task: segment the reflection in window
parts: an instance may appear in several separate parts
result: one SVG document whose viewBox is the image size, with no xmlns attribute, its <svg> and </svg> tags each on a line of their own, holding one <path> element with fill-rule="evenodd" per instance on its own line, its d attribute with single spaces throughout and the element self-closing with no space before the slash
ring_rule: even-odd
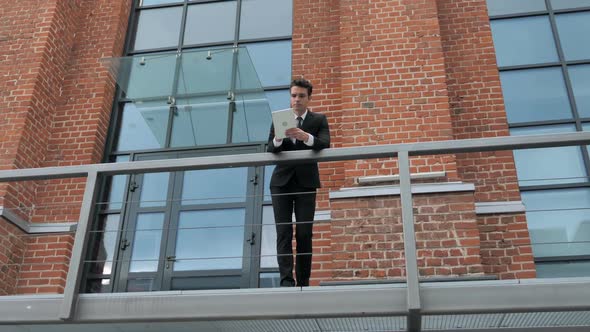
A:
<svg viewBox="0 0 590 332">
<path fill-rule="evenodd" d="M 245 209 L 236 209 L 185 211 L 180 213 L 177 236 L 174 271 L 238 269 L 242 268 L 244 233 Z"/>
<path fill-rule="evenodd" d="M 173 118 L 171 145 L 173 147 L 223 144 L 227 144 L 227 136 L 229 113 L 229 103 L 225 95 L 213 97 L 194 99 L 190 101 L 183 102 L 184 104 L 178 106 L 178 109 Z"/>
<path fill-rule="evenodd" d="M 240 27 L 240 39 L 264 38 L 288 36 L 292 35 L 292 0 L 242 0 L 241 8 Z"/>
<path fill-rule="evenodd" d="M 576 66 L 568 66 L 568 69 L 577 108 L 580 117 L 590 117 L 590 65 L 578 65 Z"/>
<path fill-rule="evenodd" d="M 156 207 L 163 206 L 167 205 L 167 195 L 170 173 L 166 172 L 162 172 L 160 173 L 152 173 L 144 174 L 143 177 L 141 192 L 140 197 L 140 207 Z"/>
<path fill-rule="evenodd" d="M 502 87 L 506 108 L 507 116 L 509 123 L 540 121 L 572 118 L 569 102 L 561 69 L 560 67 L 547 68 L 506 71 L 500 73 Z"/>
<path fill-rule="evenodd" d="M 276 254 L 277 254 L 276 247 L 276 228 L 274 218 L 274 214 L 273 210 L 272 205 L 263 206 L 262 232 L 261 249 L 260 268 L 278 268 L 278 266 Z"/>
<path fill-rule="evenodd" d="M 184 174 L 181 200 L 183 205 L 208 204 L 242 202 L 246 202 L 246 189 L 248 178 L 247 179 L 248 168 L 239 167 L 241 168 L 229 168 L 187 171 Z"/>
<path fill-rule="evenodd" d="M 278 273 L 260 273 L 259 286 L 259 288 L 273 288 L 280 287 L 280 274 Z"/>
<path fill-rule="evenodd" d="M 551 4 L 553 9 L 555 10 L 564 9 L 575 8 L 586 7 L 590 7 L 590 0 L 551 0 Z"/>
<path fill-rule="evenodd" d="M 219 93 L 226 94 L 232 87 L 233 49 L 226 48 L 224 49 L 212 49 L 184 52 L 182 55 L 182 64 L 179 78 L 178 89 L 179 94 L 214 93 Z M 197 103 L 199 101 L 183 100 L 185 104 Z"/>
<path fill-rule="evenodd" d="M 510 66 L 554 62 L 558 60 L 553 36 L 549 22 L 548 16 L 539 16 L 514 19 L 509 19 L 493 20 L 491 23 L 492 32 L 497 58 L 498 66 Z"/>
<path fill-rule="evenodd" d="M 551 278 L 574 277 L 586 277 L 590 276 L 590 261 L 560 261 L 558 262 L 538 262 L 534 265 L 536 265 L 537 278 Z"/>
<path fill-rule="evenodd" d="M 535 257 L 553 257 L 590 254 L 590 212 L 590 189 L 586 188 L 534 191 L 526 191 L 521 193 L 526 209 L 527 220 Z"/>
<path fill-rule="evenodd" d="M 576 146 L 571 146 L 567 147 L 539 148 L 536 149 L 515 150 L 514 155 L 518 176 L 520 186 L 543 185 L 569 183 L 577 183 L 586 181 L 586 173 L 583 159 L 580 148 Z M 542 134 L 549 135 L 554 133 L 575 132 L 574 125 L 558 125 L 556 126 L 548 126 L 521 128 L 513 128 L 509 130 L 512 136 L 526 135 L 535 135 Z"/>
<path fill-rule="evenodd" d="M 284 85 L 289 85 L 291 80 L 291 41 L 276 41 L 274 42 L 268 42 L 248 44 L 246 46 L 260 80 L 261 85 L 264 87 Z"/>
<path fill-rule="evenodd" d="M 105 210 L 118 210 L 122 208 L 123 204 L 124 197 L 125 191 L 125 186 L 129 175 L 116 175 L 111 177 L 110 178 L 110 184 L 107 202 L 109 202 L 106 204 L 102 202 L 101 203 L 100 209 Z M 125 162 L 129 161 L 129 155 L 121 155 L 117 156 L 115 162 Z"/>
<path fill-rule="evenodd" d="M 232 141 L 236 143 L 239 142 L 244 142 L 267 141 L 271 120 L 271 113 L 268 102 L 266 99 L 264 94 L 260 94 L 259 99 L 247 99 L 236 102 L 236 111 L 234 114 L 234 120 L 232 136 Z"/>
<path fill-rule="evenodd" d="M 577 60 L 590 59 L 590 39 L 587 32 L 590 31 L 590 12 L 580 12 L 576 13 L 560 14 L 555 17 L 560 40 L 566 60 L 570 61 Z"/>
<path fill-rule="evenodd" d="M 273 170 L 274 172 L 275 165 L 269 165 L 264 167 L 264 200 L 266 201 L 270 201 L 271 199 L 270 186 L 270 182 L 272 174 Z"/>
<path fill-rule="evenodd" d="M 546 0 L 486 0 L 489 14 L 490 16 L 512 14 L 527 12 L 532 11 L 541 11 L 546 10 L 545 1 Z"/>
<path fill-rule="evenodd" d="M 273 111 L 288 108 L 290 107 L 290 91 L 287 89 L 283 90 L 275 90 L 266 92 L 266 97 L 268 101 L 271 111 Z"/>
<path fill-rule="evenodd" d="M 187 16 L 186 28 L 184 36 L 184 45 L 197 44 L 202 44 L 216 42 L 233 41 L 235 34 L 235 28 L 237 1 L 224 1 L 202 4 L 198 4 L 189 6 Z"/>
<path fill-rule="evenodd" d="M 165 146 L 167 125 L 168 124 L 169 106 L 164 104 L 146 103 L 139 104 L 131 103 L 127 103 L 124 107 L 117 147 L 117 151 L 140 150 L 145 149 L 162 148 Z"/>
<path fill-rule="evenodd" d="M 158 268 L 160 253 L 160 247 L 163 229 L 164 213 L 142 213 L 137 216 L 136 228 L 132 245 L 133 246 L 131 258 L 131 262 L 129 272 L 155 272 Z"/>
<path fill-rule="evenodd" d="M 90 273 L 97 274 L 111 274 L 112 270 L 114 255 L 116 247 L 116 242 L 118 234 L 120 215 L 118 214 L 112 214 L 108 215 L 102 215 L 99 219 L 99 224 L 97 228 L 100 231 L 96 233 L 95 247 L 93 247 L 91 256 L 92 261 L 90 269 Z"/>
<path fill-rule="evenodd" d="M 177 46 L 180 32 L 181 25 L 182 7 L 174 7 L 170 8 L 163 8 L 142 10 L 139 14 L 138 19 L 137 29 L 135 37 L 134 50 L 140 50 L 158 48 Z"/>
</svg>

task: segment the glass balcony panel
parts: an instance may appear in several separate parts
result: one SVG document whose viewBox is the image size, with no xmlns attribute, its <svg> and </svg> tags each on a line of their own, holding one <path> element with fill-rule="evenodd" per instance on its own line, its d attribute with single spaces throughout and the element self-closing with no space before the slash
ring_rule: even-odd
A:
<svg viewBox="0 0 590 332">
<path fill-rule="evenodd" d="M 534 265 L 536 266 L 537 278 L 557 278 L 580 277 L 590 277 L 590 261 L 567 261 L 565 262 L 538 262 Z"/>
<path fill-rule="evenodd" d="M 138 21 L 133 50 L 142 50 L 177 46 L 179 41 L 179 37 L 182 19 L 181 20 L 183 7 L 173 7 L 169 8 L 146 9 L 141 11 L 138 16 Z"/>
<path fill-rule="evenodd" d="M 266 91 L 266 97 L 269 103 L 270 109 L 271 111 L 283 109 L 290 107 L 290 92 L 288 88 L 284 90 L 280 90 Z"/>
<path fill-rule="evenodd" d="M 273 42 L 267 42 L 247 44 L 246 47 L 256 70 L 262 87 L 289 85 L 291 81 L 291 51 L 292 45 L 291 41 L 275 41 Z"/>
<path fill-rule="evenodd" d="M 136 56 L 117 58 L 112 58 L 111 61 L 115 70 L 118 75 L 118 84 L 125 93 L 125 97 L 132 100 L 142 100 L 148 98 L 165 98 L 171 95 L 174 81 L 174 76 L 177 57 L 175 54 L 166 53 L 158 54 Z"/>
<path fill-rule="evenodd" d="M 178 95 L 209 94 L 227 94 L 232 88 L 232 72 L 234 57 L 233 49 L 229 48 L 223 49 L 201 50 L 196 51 L 186 52 L 182 54 L 181 67 L 178 85 Z"/>
<path fill-rule="evenodd" d="M 239 101 L 236 102 L 236 108 L 233 119 L 233 125 L 232 140 L 234 143 L 243 142 L 266 141 L 268 138 L 270 126 L 272 120 L 268 101 L 263 93 L 251 94 L 247 97 L 252 99 L 243 99 L 239 96 Z"/>
<path fill-rule="evenodd" d="M 185 33 L 184 34 L 184 45 L 202 44 L 225 41 L 229 42 L 234 41 L 237 5 L 237 1 L 224 1 L 190 5 L 188 9 Z"/>
<path fill-rule="evenodd" d="M 577 255 L 590 255 L 590 188 L 574 188 L 572 189 L 532 191 L 525 191 L 521 193 L 522 199 L 526 207 L 527 221 L 533 247 L 534 257 L 559 257 Z"/>
<path fill-rule="evenodd" d="M 291 36 L 292 32 L 292 0 L 242 0 L 241 8 L 240 29 L 240 39 L 268 38 L 272 37 Z"/>
<path fill-rule="evenodd" d="M 554 10 L 566 9 L 575 8 L 586 7 L 590 7 L 590 0 L 551 0 L 551 5 Z"/>
<path fill-rule="evenodd" d="M 547 185 L 553 184 L 574 183 L 587 182 L 586 173 L 583 159 L 580 148 L 576 146 L 569 146 L 567 147 L 539 148 L 535 149 L 515 150 L 514 155 L 517 171 L 520 186 Z M 512 136 L 525 135 L 533 135 L 540 134 L 549 135 L 555 133 L 574 132 L 576 131 L 573 125 L 558 125 L 554 126 L 547 126 L 520 128 L 512 128 L 510 132 Z"/>
<path fill-rule="evenodd" d="M 574 66 L 568 66 L 568 70 L 571 82 L 575 100 L 578 112 L 580 116 L 584 118 L 590 118 L 590 65 L 578 65 Z"/>
<path fill-rule="evenodd" d="M 501 15 L 513 14 L 536 11 L 541 11 L 546 10 L 545 0 L 520 0 L 516 1 L 512 0 L 486 0 L 487 4 L 488 11 L 490 16 Z"/>
<path fill-rule="evenodd" d="M 496 52 L 497 61 L 499 67 L 555 62 L 559 60 L 557 54 L 553 36 L 550 25 L 548 16 L 537 16 L 531 17 L 495 20 L 491 21 L 492 34 Z"/>
<path fill-rule="evenodd" d="M 513 123 L 539 121 L 565 119 L 571 119 L 573 116 L 571 111 L 563 76 L 560 66 L 553 68 L 547 68 L 505 71 L 500 73 L 502 88 L 505 101 L 507 116 L 509 123 Z"/>
<path fill-rule="evenodd" d="M 181 200 L 181 205 L 193 205 L 212 204 L 227 203 L 246 202 L 248 168 L 241 168 L 230 168 L 186 171 L 184 175 Z"/>
<path fill-rule="evenodd" d="M 565 59 L 569 61 L 590 59 L 590 40 L 586 32 L 590 31 L 590 12 L 578 12 L 576 13 L 560 14 L 555 16 L 559 37 L 564 53 Z"/>
<path fill-rule="evenodd" d="M 158 269 L 160 254 L 160 248 L 162 237 L 162 231 L 164 219 L 164 213 L 141 213 L 138 214 L 134 238 L 132 243 L 133 247 L 129 272 L 156 272 Z"/>
<path fill-rule="evenodd" d="M 175 256 L 174 271 L 205 270 L 242 269 L 244 234 L 245 209 L 241 208 L 230 209 L 187 211 L 180 212 Z"/>
<path fill-rule="evenodd" d="M 166 136 L 166 132 L 169 120 L 169 106 L 162 102 L 138 103 L 126 103 L 123 109 L 122 120 L 117 142 L 117 151 L 123 151 L 162 148 L 165 147 Z"/>
<path fill-rule="evenodd" d="M 275 288 L 280 287 L 280 274 L 278 273 L 260 273 L 259 282 L 259 288 Z"/>
<path fill-rule="evenodd" d="M 227 143 L 229 114 L 229 103 L 226 96 L 215 96 L 194 98 L 183 100 L 179 102 L 178 109 L 173 118 L 171 142 L 172 147 L 211 145 L 219 145 Z"/>
</svg>

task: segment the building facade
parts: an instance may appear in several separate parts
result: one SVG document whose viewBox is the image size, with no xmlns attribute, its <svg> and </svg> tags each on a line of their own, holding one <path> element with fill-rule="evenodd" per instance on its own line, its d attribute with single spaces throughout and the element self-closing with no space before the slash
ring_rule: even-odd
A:
<svg viewBox="0 0 590 332">
<path fill-rule="evenodd" d="M 582 131 L 590 129 L 587 33 L 590 2 L 558 0 L 519 1 L 481 0 L 174 0 L 46 1 L 27 0 L 2 4 L 0 23 L 0 103 L 1 114 L 0 162 L 3 169 L 48 167 L 265 152 L 271 111 L 288 107 L 290 79 L 302 76 L 313 83 L 312 110 L 328 115 L 334 148 Z M 573 146 L 530 150 L 481 152 L 413 157 L 410 162 L 415 186 L 414 209 L 419 271 L 422 278 L 479 279 L 512 279 L 590 275 L 587 210 L 590 204 L 588 147 Z M 81 291 L 89 293 L 238 288 L 277 287 L 278 272 L 268 183 L 272 166 L 119 175 L 102 179 L 102 190 L 92 228 Z M 320 167 L 323 186 L 319 191 L 314 235 L 313 286 L 340 282 L 399 281 L 405 278 L 397 158 L 325 162 Z M 83 179 L 6 182 L 0 188 L 2 219 L 0 230 L 0 294 L 62 293 L 65 283 L 84 186 Z"/>
</svg>

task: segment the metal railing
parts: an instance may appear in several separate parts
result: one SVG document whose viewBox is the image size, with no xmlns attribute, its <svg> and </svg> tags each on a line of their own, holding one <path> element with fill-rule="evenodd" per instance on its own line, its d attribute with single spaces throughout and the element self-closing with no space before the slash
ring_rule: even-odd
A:
<svg viewBox="0 0 590 332">
<path fill-rule="evenodd" d="M 259 166 L 277 164 L 319 162 L 398 157 L 404 248 L 406 264 L 408 327 L 410 331 L 420 326 L 420 311 L 421 305 L 416 243 L 414 235 L 414 221 L 410 175 L 410 156 L 430 155 L 537 148 L 590 144 L 590 132 L 560 134 L 504 137 L 383 145 L 328 149 L 319 152 L 307 151 L 286 152 L 281 154 L 261 153 L 166 160 L 145 161 L 29 169 L 20 169 L 0 171 L 0 182 L 56 179 L 78 177 L 86 177 L 86 184 L 68 273 L 64 291 L 64 296 L 59 317 L 63 320 L 72 319 L 77 301 L 89 231 L 89 223 L 94 215 L 99 188 L 98 183 L 99 176 L 194 170 L 231 167 Z"/>
</svg>

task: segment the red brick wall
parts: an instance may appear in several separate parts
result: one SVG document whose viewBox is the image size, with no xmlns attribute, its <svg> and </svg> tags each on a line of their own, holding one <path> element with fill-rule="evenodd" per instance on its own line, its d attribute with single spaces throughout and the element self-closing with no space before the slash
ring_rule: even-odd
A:
<svg viewBox="0 0 590 332">
<path fill-rule="evenodd" d="M 26 235 L 23 231 L 0 216 L 0 295 L 10 295 L 15 293 L 15 290 L 25 247 Z"/>
</svg>

